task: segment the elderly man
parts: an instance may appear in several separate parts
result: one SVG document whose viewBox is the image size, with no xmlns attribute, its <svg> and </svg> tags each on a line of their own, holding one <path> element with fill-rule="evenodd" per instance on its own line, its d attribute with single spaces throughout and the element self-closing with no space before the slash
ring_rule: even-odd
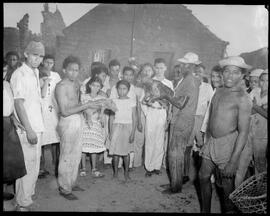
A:
<svg viewBox="0 0 270 216">
<path fill-rule="evenodd" d="M 38 67 L 42 61 L 44 56 L 44 45 L 40 42 L 31 41 L 26 48 L 24 54 L 27 60 L 22 65 L 22 66 L 15 70 L 11 77 L 10 83 L 13 91 L 16 114 L 21 123 L 25 129 L 18 133 L 24 156 L 27 173 L 26 175 L 16 180 L 16 198 L 18 206 L 18 210 L 21 211 L 29 210 L 29 207 L 32 203 L 32 197 L 35 193 L 35 187 L 38 176 L 40 163 L 40 156 L 42 137 L 44 131 L 44 127 L 42 114 L 41 93 L 39 79 L 39 74 Z"/>
<path fill-rule="evenodd" d="M 183 79 L 175 88 L 175 93 L 174 97 L 170 97 L 166 95 L 162 97 L 166 99 L 173 105 L 172 118 L 170 130 L 170 135 L 168 149 L 167 153 L 168 161 L 168 166 L 170 183 L 170 187 L 162 193 L 169 194 L 174 193 L 181 192 L 182 188 L 182 184 L 184 167 L 184 153 L 186 149 L 188 142 L 190 136 L 194 125 L 194 116 L 196 111 L 198 99 L 199 89 L 199 80 L 193 76 L 196 66 L 201 63 L 198 58 L 197 54 L 189 52 L 182 58 L 177 60 L 182 64 L 182 71 Z"/>
<path fill-rule="evenodd" d="M 202 152 L 202 164 L 199 172 L 202 200 L 202 213 L 210 212 L 211 206 L 212 185 L 210 179 L 212 173 L 216 170 L 217 178 L 217 183 L 223 190 L 222 198 L 224 207 L 223 210 L 227 213 L 231 213 L 235 211 L 233 203 L 229 199 L 229 195 L 234 189 L 234 180 L 239 161 L 240 156 L 247 141 L 252 104 L 247 94 L 241 85 L 242 80 L 246 69 L 250 68 L 241 57 L 235 56 L 237 57 L 229 57 L 220 61 L 219 64 L 223 69 L 223 73 L 224 87 L 217 89 L 215 94 L 212 99 L 210 107 L 209 120 L 207 131 L 209 138 L 203 147 Z"/>
</svg>

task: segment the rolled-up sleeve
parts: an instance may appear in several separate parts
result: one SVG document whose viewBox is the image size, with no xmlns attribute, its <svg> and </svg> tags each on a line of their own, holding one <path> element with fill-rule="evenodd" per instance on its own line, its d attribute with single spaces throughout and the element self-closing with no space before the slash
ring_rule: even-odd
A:
<svg viewBox="0 0 270 216">
<path fill-rule="evenodd" d="M 13 74 L 11 78 L 10 83 L 13 93 L 14 99 L 25 99 L 26 97 L 27 92 L 27 87 L 26 85 L 27 83 L 21 71 L 20 70 L 16 70 Z"/>
</svg>

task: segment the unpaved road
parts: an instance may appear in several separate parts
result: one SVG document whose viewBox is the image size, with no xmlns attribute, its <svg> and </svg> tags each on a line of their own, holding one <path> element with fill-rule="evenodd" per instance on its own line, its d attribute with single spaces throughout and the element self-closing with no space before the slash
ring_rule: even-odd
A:
<svg viewBox="0 0 270 216">
<path fill-rule="evenodd" d="M 145 178 L 145 172 L 143 167 L 136 168 L 130 175 L 134 182 L 124 183 L 123 171 L 119 171 L 119 181 L 112 181 L 112 169 L 104 169 L 105 177 L 97 179 L 92 177 L 89 172 L 90 168 L 89 161 L 87 161 L 88 169 L 87 177 L 82 177 L 78 176 L 78 184 L 86 190 L 82 192 L 73 192 L 80 200 L 72 201 L 67 200 L 58 194 L 56 178 L 51 174 L 47 178 L 38 180 L 36 188 L 36 195 L 32 209 L 34 211 L 65 211 L 70 212 L 74 211 L 79 212 L 163 212 L 196 213 L 200 212 L 199 204 L 196 192 L 194 186 L 184 185 L 182 193 L 171 195 L 163 195 L 159 186 L 168 183 L 168 178 L 164 169 L 162 169 L 162 176 L 153 175 L 151 178 Z M 212 205 L 212 213 L 220 213 L 220 205 L 215 190 L 213 190 Z M 46 151 L 46 157 L 49 164 L 51 160 L 50 155 Z M 13 201 L 6 201 L 5 204 L 7 210 L 9 208 L 7 204 Z M 51 168 L 48 164 L 47 169 L 52 173 L 52 166 Z"/>
</svg>

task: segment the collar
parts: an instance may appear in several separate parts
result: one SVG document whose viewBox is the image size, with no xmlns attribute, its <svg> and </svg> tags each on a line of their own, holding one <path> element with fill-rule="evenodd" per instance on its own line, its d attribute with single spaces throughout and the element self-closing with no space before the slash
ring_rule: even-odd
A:
<svg viewBox="0 0 270 216">
<path fill-rule="evenodd" d="M 26 70 L 28 75 L 30 71 L 33 73 L 35 73 L 33 74 L 37 76 L 39 72 L 37 68 L 34 69 L 34 70 L 27 65 L 28 64 L 23 63 L 21 67 L 25 70 L 23 70 L 24 75 Z"/>
</svg>

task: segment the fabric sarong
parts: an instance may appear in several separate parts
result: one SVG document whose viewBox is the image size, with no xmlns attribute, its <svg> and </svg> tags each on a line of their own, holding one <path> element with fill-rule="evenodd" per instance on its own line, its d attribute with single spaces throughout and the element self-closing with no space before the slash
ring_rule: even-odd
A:
<svg viewBox="0 0 270 216">
<path fill-rule="evenodd" d="M 202 157 L 212 161 L 215 164 L 220 168 L 218 169 L 224 169 L 226 165 L 229 161 L 230 160 L 235 143 L 238 136 L 238 132 L 234 130 L 234 132 L 228 134 L 222 137 L 216 138 L 210 137 L 207 143 L 203 146 L 202 151 Z"/>
<path fill-rule="evenodd" d="M 60 138 L 60 154 L 58 172 L 58 176 L 59 190 L 64 193 L 72 193 L 72 188 L 75 184 L 77 178 L 80 160 L 81 160 L 82 146 L 82 140 L 83 120 L 83 116 L 79 114 L 75 114 L 67 117 L 61 117 L 57 127 Z"/>
</svg>

